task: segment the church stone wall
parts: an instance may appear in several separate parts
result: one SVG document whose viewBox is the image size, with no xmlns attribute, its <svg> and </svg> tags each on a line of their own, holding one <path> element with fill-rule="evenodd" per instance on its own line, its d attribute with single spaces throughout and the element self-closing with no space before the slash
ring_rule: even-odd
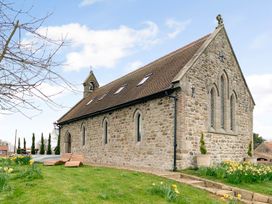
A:
<svg viewBox="0 0 272 204">
<path fill-rule="evenodd" d="M 61 128 L 61 150 L 63 154 L 65 150 L 64 145 L 64 139 L 67 132 L 71 133 L 72 143 L 72 152 L 84 153 L 87 162 L 122 166 L 149 167 L 160 169 L 172 169 L 173 159 L 173 115 L 174 107 L 173 100 L 168 97 L 161 98 L 152 100 L 104 114 L 87 119 L 75 122 L 65 125 Z M 141 143 L 136 141 L 134 114 L 138 109 L 142 114 L 142 124 L 143 134 Z M 108 144 L 104 144 L 103 126 L 102 125 L 104 118 L 107 118 L 109 124 L 108 127 Z M 85 124 L 86 130 L 86 143 L 83 147 L 80 128 L 82 124 Z"/>
<path fill-rule="evenodd" d="M 200 135 L 203 131 L 208 153 L 211 154 L 213 164 L 218 163 L 224 160 L 229 160 L 242 161 L 246 155 L 251 138 L 252 140 L 253 102 L 247 89 L 225 34 L 225 31 L 222 29 L 206 49 L 199 57 L 195 64 L 187 72 L 181 82 L 182 90 L 182 98 L 185 100 L 180 100 L 181 124 L 183 130 L 179 132 L 182 150 L 179 154 L 179 168 L 185 168 L 196 164 L 195 156 L 200 154 L 199 147 Z M 209 91 L 214 86 L 218 88 L 220 94 L 220 77 L 224 72 L 228 77 L 228 85 L 229 89 L 227 94 L 225 111 L 226 115 L 225 119 L 226 129 L 220 128 L 220 95 L 216 97 L 216 125 L 215 129 L 210 128 L 209 120 L 210 100 Z M 235 127 L 234 131 L 230 131 L 230 94 L 234 91 L 237 96 L 235 107 Z M 222 62 L 219 57 L 219 52 L 225 56 Z M 195 89 L 194 97 L 192 94 L 192 86 Z"/>
<path fill-rule="evenodd" d="M 196 165 L 196 157 L 199 153 L 199 143 L 201 134 L 203 131 L 208 153 L 211 154 L 213 165 L 224 160 L 232 160 L 241 161 L 246 155 L 249 143 L 252 138 L 253 114 L 253 102 L 247 89 L 240 71 L 226 36 L 224 29 L 222 29 L 180 81 L 181 90 L 176 93 L 178 98 L 177 111 L 177 165 L 179 169 L 190 167 Z M 64 151 L 64 139 L 67 132 L 71 133 L 72 141 L 72 152 L 84 153 L 87 162 L 123 166 L 150 167 L 160 169 L 173 169 L 173 123 L 174 103 L 172 98 L 165 97 L 157 99 L 149 100 L 138 104 L 86 119 L 64 125 L 61 129 L 61 134 L 62 154 Z M 209 92 L 214 85 L 220 94 L 220 78 L 223 73 L 227 76 L 227 91 L 225 111 L 226 115 L 225 119 L 226 127 L 225 129 L 220 128 L 220 96 L 216 96 L 216 127 L 212 130 L 209 123 L 210 99 Z M 137 110 L 141 111 L 143 119 L 142 125 L 143 132 L 142 141 L 138 143 L 136 141 L 134 114 Z M 230 96 L 234 91 L 236 95 L 235 112 L 235 129 L 230 131 Z M 103 121 L 106 117 L 109 124 L 108 129 L 109 139 L 108 144 L 104 144 L 103 127 Z M 86 143 L 83 147 L 80 129 L 82 124 L 85 124 L 86 130 Z M 223 60 L 219 60 L 219 53 L 225 56 Z"/>
</svg>

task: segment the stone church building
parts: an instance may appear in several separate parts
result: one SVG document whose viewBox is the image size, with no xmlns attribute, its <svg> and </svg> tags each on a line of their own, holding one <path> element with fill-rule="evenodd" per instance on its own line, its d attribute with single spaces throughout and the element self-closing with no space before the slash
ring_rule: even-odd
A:
<svg viewBox="0 0 272 204">
<path fill-rule="evenodd" d="M 224 160 L 233 160 L 240 161 L 247 156 L 248 145 L 252 139 L 253 115 L 254 101 L 246 82 L 231 45 L 222 21 L 220 20 L 214 32 L 203 37 L 120 78 L 115 80 L 101 88 L 92 71 L 83 84 L 84 88 L 84 97 L 70 110 L 58 120 L 61 138 L 61 152 L 84 153 L 86 162 L 122 166 L 150 167 L 160 169 L 187 168 L 196 164 L 196 155 L 200 154 L 199 147 L 201 133 L 203 133 L 208 154 L 211 154 L 212 163 L 216 164 Z"/>
</svg>

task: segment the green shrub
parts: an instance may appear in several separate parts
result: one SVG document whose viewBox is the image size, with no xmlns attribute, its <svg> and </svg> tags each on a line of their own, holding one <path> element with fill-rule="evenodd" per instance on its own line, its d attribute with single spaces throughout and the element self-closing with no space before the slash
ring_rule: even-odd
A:
<svg viewBox="0 0 272 204">
<path fill-rule="evenodd" d="M 0 173 L 0 192 L 1 192 L 8 189 L 9 188 L 8 181 L 8 175 L 4 173 Z"/>
<path fill-rule="evenodd" d="M 217 166 L 211 167 L 202 167 L 197 170 L 200 176 L 211 176 L 220 179 L 225 179 L 227 182 L 235 184 L 244 183 L 251 183 L 268 181 L 272 181 L 272 166 L 266 165 L 260 165 L 262 164 L 257 165 L 247 162 L 240 163 L 231 161 L 226 161 Z"/>
<path fill-rule="evenodd" d="M 54 151 L 56 155 L 60 155 L 60 135 L 58 135 L 57 145 L 54 150 Z"/>
<path fill-rule="evenodd" d="M 150 190 L 151 194 L 161 196 L 159 197 L 164 197 L 166 200 L 172 202 L 172 201 L 176 201 L 179 196 L 180 192 L 178 190 L 176 185 L 174 184 L 171 185 L 160 182 L 160 184 L 156 184 L 154 183 L 152 184 L 152 188 Z"/>
<path fill-rule="evenodd" d="M 204 154 L 204 156 L 207 152 L 204 139 L 204 135 L 205 134 L 201 133 L 200 146 L 200 150 L 201 154 Z"/>
<path fill-rule="evenodd" d="M 48 146 L 46 154 L 49 155 L 53 154 L 52 153 L 51 146 L 51 135 L 49 132 L 48 144 L 47 148 Z"/>
<path fill-rule="evenodd" d="M 248 148 L 248 152 L 247 153 L 249 157 L 252 157 L 252 141 L 250 141 Z"/>
<path fill-rule="evenodd" d="M 44 142 L 43 134 L 42 132 L 41 139 L 40 150 L 40 154 L 43 155 L 44 155 L 45 151 L 45 147 Z"/>
<path fill-rule="evenodd" d="M 30 161 L 32 157 L 30 156 L 20 156 L 22 155 L 14 157 L 12 159 L 16 164 L 23 165 L 29 165 Z"/>
<path fill-rule="evenodd" d="M 33 132 L 32 139 L 31 152 L 32 155 L 36 154 L 35 149 L 35 135 Z"/>
<path fill-rule="evenodd" d="M 43 178 L 41 170 L 37 165 L 33 164 L 34 165 L 29 165 L 26 169 L 18 173 L 17 178 L 22 178 L 26 180 L 30 180 L 39 179 Z"/>
</svg>

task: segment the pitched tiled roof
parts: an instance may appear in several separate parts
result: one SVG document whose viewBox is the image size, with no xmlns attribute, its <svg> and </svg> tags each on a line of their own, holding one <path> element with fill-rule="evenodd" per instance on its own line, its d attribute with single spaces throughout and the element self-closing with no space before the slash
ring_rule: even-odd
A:
<svg viewBox="0 0 272 204">
<path fill-rule="evenodd" d="M 77 103 L 74 107 L 58 120 L 59 124 L 94 114 L 98 112 L 102 111 L 143 98 L 171 89 L 172 85 L 172 80 L 193 56 L 209 36 L 207 35 L 203 37 L 151 63 L 120 78 L 106 85 L 99 88 L 88 96 Z M 152 74 L 141 86 L 137 86 L 142 79 L 149 74 Z M 121 86 L 126 86 L 119 94 L 114 94 Z M 94 100 L 87 105 L 85 105 L 92 100 Z"/>
<path fill-rule="evenodd" d="M 8 146 L 0 146 L 0 150 L 3 151 L 8 151 Z"/>
<path fill-rule="evenodd" d="M 271 158 L 272 156 L 272 142 L 266 141 L 265 141 L 259 145 L 255 150 L 255 153 L 266 153 L 271 154 Z"/>
</svg>

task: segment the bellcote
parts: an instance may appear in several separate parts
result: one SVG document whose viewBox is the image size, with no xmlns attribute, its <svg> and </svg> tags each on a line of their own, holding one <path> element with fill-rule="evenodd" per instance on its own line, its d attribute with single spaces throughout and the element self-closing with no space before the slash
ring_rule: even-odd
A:
<svg viewBox="0 0 272 204">
<path fill-rule="evenodd" d="M 88 95 L 94 91 L 99 88 L 99 84 L 92 70 L 91 70 L 88 76 L 84 82 L 83 81 L 84 92 L 83 96 L 84 98 L 88 96 Z"/>
</svg>

